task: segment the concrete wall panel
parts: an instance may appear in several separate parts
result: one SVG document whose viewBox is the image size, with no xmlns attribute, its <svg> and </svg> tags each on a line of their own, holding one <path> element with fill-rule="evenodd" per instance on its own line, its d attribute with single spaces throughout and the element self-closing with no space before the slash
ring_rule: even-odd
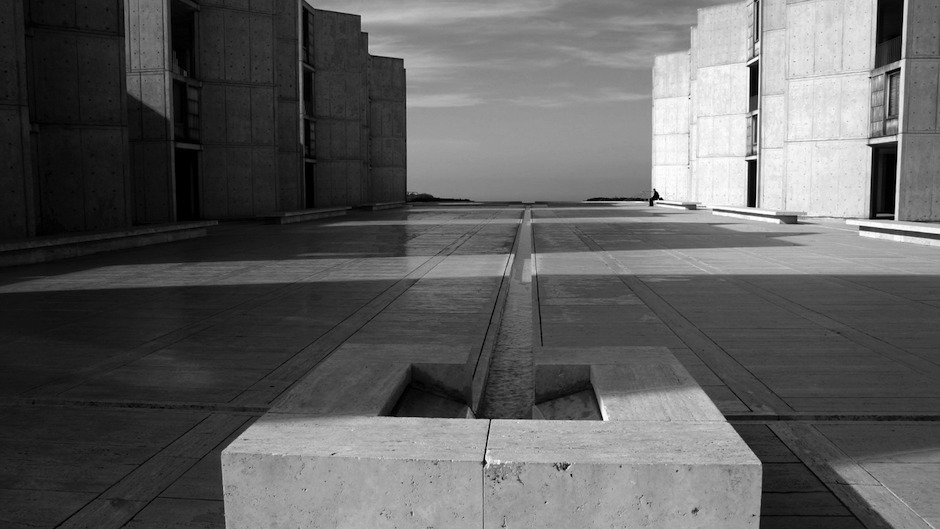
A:
<svg viewBox="0 0 940 529">
<path fill-rule="evenodd" d="M 848 71 L 867 71 L 872 63 L 872 38 L 874 27 L 874 2 L 870 0 L 843 0 L 843 46 L 842 69 Z"/>
<path fill-rule="evenodd" d="M 250 89 L 251 105 L 250 104 L 251 120 L 251 142 L 255 144 L 273 144 L 275 139 L 274 136 L 275 118 L 274 114 L 275 96 L 275 91 L 273 87 L 267 87 L 255 86 Z"/>
<path fill-rule="evenodd" d="M 226 87 L 220 84 L 210 83 L 205 83 L 202 88 L 201 95 L 201 133 L 203 141 L 207 143 L 225 143 L 227 138 L 226 119 Z"/>
<path fill-rule="evenodd" d="M 700 69 L 713 66 L 742 63 L 747 60 L 748 1 L 711 7 L 701 8 L 698 13 L 697 39 L 698 51 L 696 62 L 696 67 Z"/>
<path fill-rule="evenodd" d="M 786 47 L 787 43 L 785 31 L 765 32 L 761 45 L 762 53 L 760 66 L 761 70 L 762 95 L 766 96 L 777 94 L 783 94 L 786 90 Z"/>
<path fill-rule="evenodd" d="M 228 216 L 235 218 L 242 218 L 254 216 L 253 204 L 252 165 L 252 154 L 250 149 L 234 147 L 225 148 L 227 163 L 228 201 Z"/>
<path fill-rule="evenodd" d="M 171 118 L 167 104 L 166 81 L 163 73 L 140 74 L 141 97 L 140 108 L 141 114 L 140 118 L 141 124 L 141 138 L 145 140 L 158 140 L 168 138 L 168 129 Z"/>
<path fill-rule="evenodd" d="M 689 51 L 654 57 L 652 95 L 654 99 L 681 97 L 687 97 L 689 93 L 690 73 L 690 62 Z"/>
<path fill-rule="evenodd" d="M 812 188 L 811 179 L 813 172 L 813 151 L 814 144 L 810 142 L 791 142 L 786 145 L 786 193 L 787 209 L 808 212 L 812 210 L 811 197 Z"/>
<path fill-rule="evenodd" d="M 224 54 L 225 74 L 225 80 L 233 82 L 248 82 L 250 78 L 250 58 L 251 54 L 250 43 L 250 15 L 244 12 L 231 10 L 225 10 L 224 14 L 225 34 L 225 50 Z"/>
<path fill-rule="evenodd" d="M 282 211 L 289 211 L 299 209 L 304 205 L 300 203 L 300 183 L 303 176 L 303 170 L 300 164 L 300 159 L 297 154 L 289 152 L 278 152 L 277 159 L 278 161 L 277 210 Z"/>
<path fill-rule="evenodd" d="M 937 147 L 937 135 L 906 134 L 899 146 L 899 181 L 897 202 L 898 220 L 907 221 L 936 221 L 940 216 L 940 181 L 937 177 L 937 169 L 940 165 L 940 151 Z"/>
<path fill-rule="evenodd" d="M 829 74 L 841 71 L 842 67 L 843 20 L 842 13 L 842 0 L 816 0 L 815 5 L 814 36 L 814 74 Z"/>
<path fill-rule="evenodd" d="M 786 101 L 784 95 L 775 95 L 762 97 L 760 118 L 761 144 L 762 149 L 773 148 L 782 148 L 787 135 Z"/>
<path fill-rule="evenodd" d="M 903 105 L 904 117 L 904 132 L 936 132 L 938 128 L 938 94 L 940 90 L 940 60 L 922 60 L 909 61 L 903 73 L 906 97 Z"/>
<path fill-rule="evenodd" d="M 813 81 L 794 81 L 789 83 L 789 89 L 787 95 L 787 140 L 792 141 L 811 139 L 813 132 L 814 86 Z"/>
<path fill-rule="evenodd" d="M 275 147 L 268 148 L 256 148 L 252 150 L 251 169 L 253 188 L 252 196 L 253 200 L 253 210 L 256 215 L 277 210 L 277 153 Z"/>
<path fill-rule="evenodd" d="M 698 99 L 697 108 L 699 117 L 732 114 L 744 115 L 747 111 L 748 99 L 748 72 L 742 63 L 700 69 L 696 85 Z"/>
<path fill-rule="evenodd" d="M 781 30 L 786 28 L 786 16 L 787 0 L 762 0 L 762 8 L 764 13 L 763 20 L 763 28 L 765 32 L 772 31 Z"/>
<path fill-rule="evenodd" d="M 82 132 L 82 179 L 84 186 L 83 193 L 85 204 L 84 228 L 89 230 L 115 228 L 124 225 L 127 213 L 125 205 L 124 156 L 123 131 L 118 127 L 111 129 L 87 129 Z"/>
<path fill-rule="evenodd" d="M 787 6 L 788 74 L 790 79 L 811 76 L 815 71 L 815 45 L 816 27 L 815 22 L 816 6 L 815 2 L 801 2 Z"/>
<path fill-rule="evenodd" d="M 20 107 L 15 105 L 0 105 L 0 173 L 6 176 L 0 179 L 0 209 L 5 212 L 0 217 L 0 239 L 9 238 L 24 237 L 28 235 L 28 202 L 32 197 L 26 192 L 26 178 L 32 178 L 28 157 L 30 149 L 25 140 L 23 113 Z"/>
<path fill-rule="evenodd" d="M 34 23 L 51 26 L 68 27 L 72 28 L 76 26 L 76 19 L 75 0 L 31 0 L 27 3 L 29 8 L 28 17 Z"/>
<path fill-rule="evenodd" d="M 129 2 L 129 4 L 139 6 L 136 10 L 136 25 L 133 17 L 130 19 L 132 23 L 128 29 L 128 34 L 132 35 L 138 45 L 135 64 L 140 70 L 162 69 L 167 68 L 169 62 L 166 52 L 169 40 L 169 35 L 166 23 L 168 16 L 166 11 L 167 3 L 141 0 L 137 2 Z"/>
<path fill-rule="evenodd" d="M 812 132 L 812 137 L 819 139 L 831 139 L 839 137 L 841 120 L 840 112 L 841 104 L 841 79 L 836 77 L 817 78 L 812 82 L 813 88 L 813 100 L 812 115 L 813 119 Z"/>
<path fill-rule="evenodd" d="M 38 147 L 39 151 L 39 189 L 41 205 L 41 225 L 44 233 L 80 231 L 85 229 L 85 217 L 83 196 L 84 188 L 82 172 L 82 147 L 81 136 L 66 128 L 51 126 L 44 128 Z"/>
<path fill-rule="evenodd" d="M 235 143 L 246 144 L 251 142 L 251 88 L 246 86 L 228 85 L 225 87 L 226 127 L 226 141 L 230 144 Z"/>
<path fill-rule="evenodd" d="M 865 72 L 857 75 L 842 77 L 841 82 L 840 109 L 841 116 L 840 137 L 844 139 L 849 138 L 867 139 L 869 128 L 870 90 L 869 75 Z"/>
<path fill-rule="evenodd" d="M 249 22 L 250 30 L 250 81 L 257 83 L 273 83 L 274 71 L 274 63 L 273 59 L 274 49 L 273 18 L 269 15 L 252 14 Z"/>
<path fill-rule="evenodd" d="M 225 218 L 229 216 L 228 205 L 228 183 L 227 166 L 228 162 L 227 149 L 223 147 L 213 146 L 205 146 L 202 153 L 203 171 L 201 182 L 203 195 L 202 204 L 204 216 L 208 218 Z"/>
<path fill-rule="evenodd" d="M 934 0 L 906 0 L 908 14 L 906 18 L 907 30 L 907 56 L 912 58 L 923 57 L 935 57 L 940 55 L 940 5 Z"/>
<path fill-rule="evenodd" d="M 77 0 L 74 7 L 76 15 L 76 24 L 78 28 L 97 31 L 112 32 L 122 32 L 123 21 L 121 15 L 121 2 L 117 2 L 113 0 Z"/>
<path fill-rule="evenodd" d="M 61 34 L 37 29 L 38 36 L 32 40 L 32 64 L 35 83 L 30 86 L 35 103 L 33 109 L 36 119 L 41 122 L 76 123 L 80 122 L 80 86 L 78 82 L 78 37 L 70 33 Z"/>
<path fill-rule="evenodd" d="M 217 9 L 204 8 L 200 11 L 199 18 L 200 35 L 199 39 L 200 51 L 199 55 L 200 67 L 199 71 L 202 78 L 208 80 L 221 80 L 225 78 L 226 28 L 225 11 Z"/>
<path fill-rule="evenodd" d="M 785 153 L 783 148 L 763 148 L 760 155 L 759 182 L 759 206 L 763 208 L 787 210 L 785 184 L 786 180 L 785 167 Z"/>
<path fill-rule="evenodd" d="M 729 116 L 700 117 L 698 125 L 699 129 L 698 150 L 696 155 L 698 159 L 713 157 L 740 156 L 745 156 L 747 131 L 747 123 L 745 117 L 738 115 L 727 115 Z"/>
<path fill-rule="evenodd" d="M 78 82 L 80 115 L 83 122 L 104 123 L 119 125 L 125 121 L 126 117 L 124 102 L 126 94 L 123 70 L 125 65 L 122 52 L 124 45 L 120 40 L 91 37 L 78 39 Z"/>
<path fill-rule="evenodd" d="M 279 100 L 277 103 L 278 107 L 277 132 L 277 139 L 278 145 L 281 151 L 290 152 L 299 152 L 301 139 L 299 136 L 300 132 L 298 101 L 288 100 Z"/>
</svg>

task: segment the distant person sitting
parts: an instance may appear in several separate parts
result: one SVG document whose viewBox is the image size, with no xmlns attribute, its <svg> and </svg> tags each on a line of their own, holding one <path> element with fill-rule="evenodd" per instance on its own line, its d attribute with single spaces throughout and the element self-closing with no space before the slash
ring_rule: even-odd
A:
<svg viewBox="0 0 940 529">
<path fill-rule="evenodd" d="M 658 200 L 662 199 L 661 198 L 657 190 L 654 188 L 652 191 L 652 195 L 649 200 L 649 205 L 651 208 L 654 204 L 654 201 Z"/>
</svg>

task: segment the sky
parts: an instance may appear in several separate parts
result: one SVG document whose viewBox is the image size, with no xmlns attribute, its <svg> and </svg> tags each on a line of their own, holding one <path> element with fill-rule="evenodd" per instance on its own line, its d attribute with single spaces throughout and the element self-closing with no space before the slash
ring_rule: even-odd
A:
<svg viewBox="0 0 940 529">
<path fill-rule="evenodd" d="M 314 7 L 361 15 L 363 28 L 370 36 L 370 53 L 403 58 L 407 72 L 408 190 L 442 197 L 481 200 L 579 200 L 602 196 L 647 196 L 651 187 L 651 70 L 654 56 L 689 49 L 689 28 L 696 23 L 697 8 L 721 3 L 725 0 L 313 0 Z"/>
</svg>

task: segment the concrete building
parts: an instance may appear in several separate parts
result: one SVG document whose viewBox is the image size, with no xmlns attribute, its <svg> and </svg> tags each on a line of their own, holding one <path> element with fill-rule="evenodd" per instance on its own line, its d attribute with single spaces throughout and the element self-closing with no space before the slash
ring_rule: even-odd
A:
<svg viewBox="0 0 940 529">
<path fill-rule="evenodd" d="M 116 0 L 94 0 L 56 3 L 28 0 L 0 2 L 0 201 L 0 238 L 19 238 L 38 234 L 115 228 L 128 225 L 133 217 L 132 186 L 128 160 L 127 113 L 124 68 L 124 29 L 121 3 Z"/>
<path fill-rule="evenodd" d="M 657 57 L 653 68 L 653 184 L 665 198 L 706 203 L 807 211 L 810 215 L 865 218 L 883 217 L 918 221 L 940 220 L 940 108 L 938 104 L 940 60 L 940 4 L 926 0 L 753 0 L 700 9 L 697 27 L 692 29 L 691 51 Z"/>
<path fill-rule="evenodd" d="M 358 16 L 312 9 L 304 0 L 279 1 L 187 0 L 91 0 L 52 3 L 30 0 L 1 3 L 0 19 L 0 148 L 6 174 L 0 184 L 0 239 L 200 219 L 246 218 L 269 212 L 405 200 L 406 188 L 405 74 L 403 60 L 371 56 Z"/>
</svg>

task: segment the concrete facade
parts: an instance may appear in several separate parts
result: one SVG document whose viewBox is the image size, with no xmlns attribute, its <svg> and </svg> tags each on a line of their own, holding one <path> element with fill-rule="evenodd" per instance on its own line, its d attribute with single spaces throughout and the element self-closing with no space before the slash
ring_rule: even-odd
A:
<svg viewBox="0 0 940 529">
<path fill-rule="evenodd" d="M 127 228 L 132 225 L 204 219 L 248 218 L 265 213 L 331 206 L 355 206 L 376 202 L 405 201 L 405 69 L 401 59 L 371 57 L 358 16 L 315 10 L 303 0 L 286 2 L 205 0 L 95 0 L 52 3 L 30 0 L 0 5 L 0 147 L 5 175 L 0 184 L 0 240 L 58 233 Z"/>
<path fill-rule="evenodd" d="M 24 2 L 3 2 L 0 14 L 0 65 L 3 74 L 0 83 L 0 143 L 5 174 L 0 185 L 0 207 L 5 213 L 0 220 L 0 238 L 18 238 L 47 233 L 108 229 L 127 225 L 131 215 L 131 185 L 127 154 L 127 121 L 124 74 L 124 32 L 121 3 L 114 0 L 51 3 L 31 0 Z"/>
<path fill-rule="evenodd" d="M 940 180 L 938 176 L 938 73 L 940 66 L 940 35 L 936 22 L 940 7 L 926 0 L 805 0 L 760 0 L 700 9 L 698 26 L 693 28 L 688 81 L 682 78 L 682 66 L 675 63 L 679 54 L 658 57 L 654 64 L 653 184 L 667 199 L 697 201 L 709 204 L 806 211 L 812 216 L 857 217 L 891 217 L 901 220 L 940 220 Z M 689 83 L 689 159 L 687 177 L 681 164 L 687 154 L 663 142 L 682 128 L 665 109 L 674 107 Z"/>
</svg>

